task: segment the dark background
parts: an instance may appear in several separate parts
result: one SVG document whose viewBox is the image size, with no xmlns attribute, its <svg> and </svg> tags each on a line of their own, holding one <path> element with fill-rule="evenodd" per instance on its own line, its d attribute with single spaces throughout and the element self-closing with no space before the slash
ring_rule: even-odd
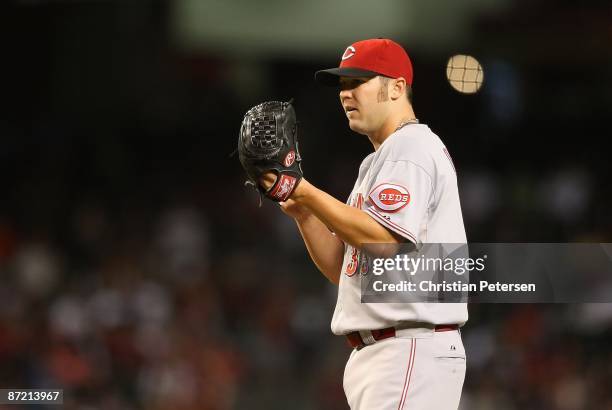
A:
<svg viewBox="0 0 612 410">
<path fill-rule="evenodd" d="M 352 32 L 335 34 L 309 48 L 285 41 L 270 22 L 266 49 L 252 51 L 247 45 L 260 41 L 240 31 L 216 40 L 214 31 L 188 43 L 182 35 L 175 2 L 39 1 L 4 1 L 0 7 L 0 187 L 0 388 L 65 388 L 65 409 L 346 409 L 341 380 L 348 347 L 328 330 L 336 294 L 308 259 L 293 223 L 267 201 L 260 209 L 256 193 L 243 187 L 244 175 L 233 152 L 242 115 L 251 106 L 265 100 L 295 98 L 304 171 L 310 181 L 343 201 L 350 192 L 360 161 L 372 149 L 367 139 L 348 130 L 335 90 L 318 87 L 313 80 L 314 70 L 335 66 L 347 44 L 372 36 L 392 37 L 408 50 L 415 69 L 414 104 L 417 116 L 437 133 L 449 148 L 457 168 L 467 235 L 471 242 L 612 242 L 609 145 L 612 98 L 612 6 L 609 1 L 507 1 L 498 9 L 473 7 L 457 37 L 446 35 L 443 22 L 424 20 L 421 31 L 362 33 L 356 21 Z M 608 305 L 508 305 L 470 304 L 470 322 L 462 329 L 469 362 L 461 409 L 612 409 L 609 387 L 612 374 L 612 307 Z M 445 80 L 446 60 L 455 53 L 473 54 L 484 66 L 485 84 L 477 95 L 459 95 Z M 219 4 L 200 2 L 204 29 Z M 356 2 L 351 12 L 366 19 L 378 8 Z M 281 2 L 261 2 L 260 24 Z M 309 26 L 297 12 L 279 16 L 293 21 L 296 29 Z M 427 19 L 456 3 L 437 1 Z M 237 12 L 238 24 L 248 27 L 250 19 Z M 235 1 L 236 11 L 248 3 Z"/>
</svg>

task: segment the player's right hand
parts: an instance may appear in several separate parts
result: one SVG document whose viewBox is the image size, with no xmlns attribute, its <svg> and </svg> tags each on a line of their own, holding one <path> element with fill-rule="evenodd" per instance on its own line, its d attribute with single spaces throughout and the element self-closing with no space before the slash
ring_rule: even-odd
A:
<svg viewBox="0 0 612 410">
<path fill-rule="evenodd" d="M 280 207 L 284 213 L 293 218 L 298 222 L 305 219 L 311 215 L 310 210 L 306 207 L 297 203 L 297 202 L 291 199 L 287 199 L 289 200 L 283 202 L 279 202 Z"/>
</svg>

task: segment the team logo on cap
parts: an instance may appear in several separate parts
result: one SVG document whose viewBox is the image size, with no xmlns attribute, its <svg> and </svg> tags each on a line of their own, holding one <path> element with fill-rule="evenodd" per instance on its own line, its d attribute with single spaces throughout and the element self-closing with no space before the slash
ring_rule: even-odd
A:
<svg viewBox="0 0 612 410">
<path fill-rule="evenodd" d="M 378 209 L 385 212 L 396 212 L 406 206 L 410 201 L 410 195 L 407 189 L 402 186 L 394 184 L 385 183 L 379 185 L 369 194 L 369 198 Z"/>
<path fill-rule="evenodd" d="M 347 48 L 342 56 L 342 59 L 343 61 L 348 59 L 354 56 L 356 52 L 355 48 L 352 46 L 347 47 Z"/>
</svg>

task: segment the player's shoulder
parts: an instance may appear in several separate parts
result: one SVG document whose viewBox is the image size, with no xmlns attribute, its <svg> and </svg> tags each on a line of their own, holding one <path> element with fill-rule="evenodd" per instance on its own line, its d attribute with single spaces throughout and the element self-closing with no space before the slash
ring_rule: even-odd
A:
<svg viewBox="0 0 612 410">
<path fill-rule="evenodd" d="M 420 163 L 436 156 L 433 154 L 442 149 L 444 146 L 440 138 L 425 124 L 413 124 L 404 127 L 393 134 L 382 144 L 381 149 L 385 150 L 384 156 L 386 161 L 408 161 Z"/>
<path fill-rule="evenodd" d="M 364 158 L 360 165 L 359 169 L 360 173 L 368 168 L 369 168 L 372 163 L 373 159 L 374 161 L 375 152 L 372 152 Z"/>
</svg>

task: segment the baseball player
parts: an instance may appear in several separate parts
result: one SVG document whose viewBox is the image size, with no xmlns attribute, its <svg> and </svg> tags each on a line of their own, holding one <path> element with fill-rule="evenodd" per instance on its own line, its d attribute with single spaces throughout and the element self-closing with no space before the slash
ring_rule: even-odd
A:
<svg viewBox="0 0 612 410">
<path fill-rule="evenodd" d="M 347 204 L 340 202 L 302 178 L 295 180 L 288 178 L 281 185 L 273 173 L 266 173 L 260 182 L 266 190 L 287 192 L 287 184 L 291 182 L 292 193 L 280 203 L 283 211 L 294 218 L 312 259 L 320 271 L 333 283 L 339 285 L 337 302 L 331 325 L 334 334 L 346 336 L 353 349 L 344 370 L 344 390 L 351 409 L 429 409 L 436 410 L 457 409 L 465 375 L 466 359 L 459 329 L 467 320 L 467 305 L 462 303 L 361 303 L 361 285 L 360 259 L 363 243 L 467 243 L 461 212 L 455 169 L 448 151 L 440 139 L 427 125 L 419 123 L 412 108 L 411 97 L 413 70 L 409 57 L 402 47 L 389 39 L 371 39 L 353 43 L 343 52 L 339 67 L 316 72 L 315 79 L 321 83 L 339 87 L 339 97 L 351 130 L 368 137 L 375 150 L 363 160 Z"/>
</svg>

